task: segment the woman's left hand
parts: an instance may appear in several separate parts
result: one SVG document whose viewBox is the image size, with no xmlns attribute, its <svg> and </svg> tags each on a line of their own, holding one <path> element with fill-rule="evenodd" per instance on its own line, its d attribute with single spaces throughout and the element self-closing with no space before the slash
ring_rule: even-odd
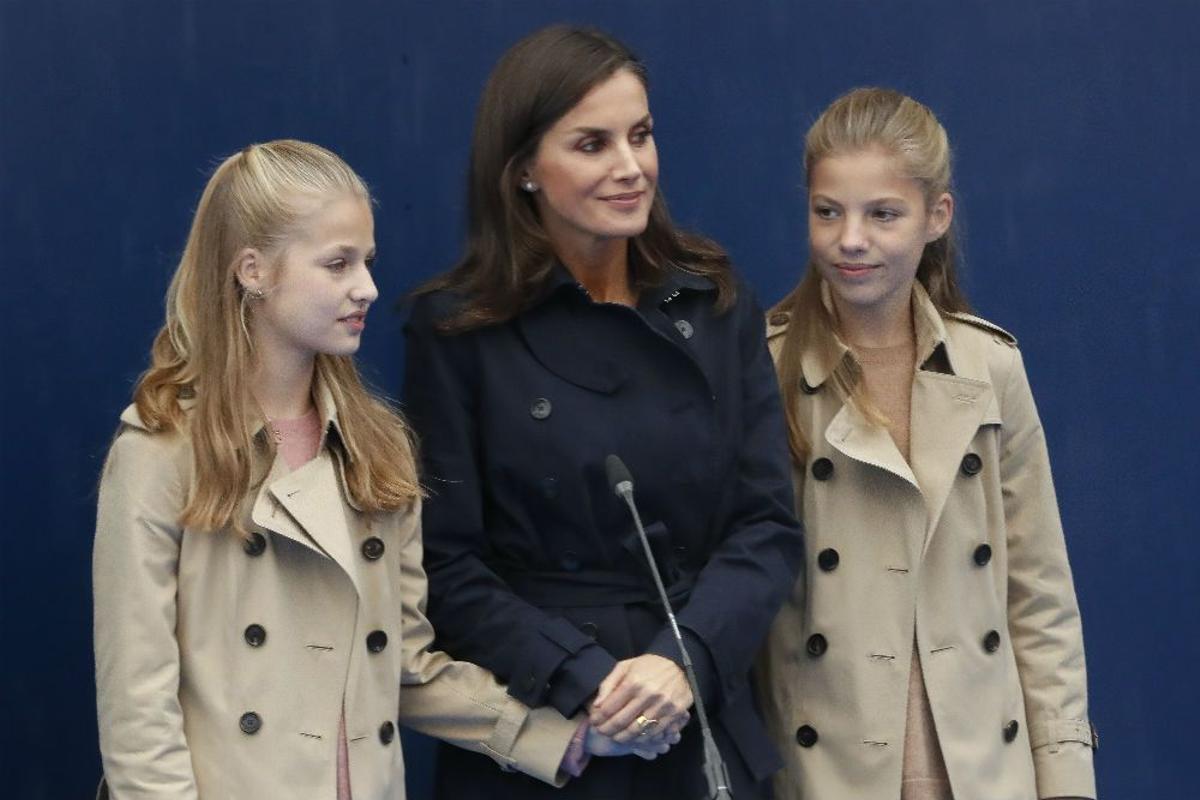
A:
<svg viewBox="0 0 1200 800">
<path fill-rule="evenodd" d="M 688 711 L 694 700 L 684 672 L 675 662 L 655 654 L 646 654 L 630 659 L 620 661 L 602 682 L 590 710 L 590 723 L 600 733 L 611 737 L 618 742 L 627 742 L 642 737 L 659 735 L 667 731 L 679 732 L 690 719 Z"/>
</svg>

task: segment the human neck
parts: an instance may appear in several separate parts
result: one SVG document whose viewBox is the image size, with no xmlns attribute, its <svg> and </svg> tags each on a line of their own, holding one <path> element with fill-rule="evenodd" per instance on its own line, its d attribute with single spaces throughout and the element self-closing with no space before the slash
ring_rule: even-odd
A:
<svg viewBox="0 0 1200 800">
<path fill-rule="evenodd" d="M 863 347 L 872 348 L 890 347 L 910 343 L 914 338 L 914 326 L 911 308 L 911 302 L 906 295 L 902 303 L 898 301 L 879 308 L 868 311 L 841 304 L 836 301 L 839 328 L 844 341 Z"/>
<path fill-rule="evenodd" d="M 289 358 L 262 352 L 252 375 L 252 392 L 262 411 L 270 419 L 295 419 L 305 416 L 313 407 L 312 392 L 315 361 L 313 357 L 297 357 Z"/>
<path fill-rule="evenodd" d="M 563 263 L 572 275 L 582 286 L 594 302 L 636 305 L 636 295 L 630 285 L 628 269 L 628 239 L 609 239 L 594 242 L 591 246 L 579 246 L 556 250 Z"/>
</svg>

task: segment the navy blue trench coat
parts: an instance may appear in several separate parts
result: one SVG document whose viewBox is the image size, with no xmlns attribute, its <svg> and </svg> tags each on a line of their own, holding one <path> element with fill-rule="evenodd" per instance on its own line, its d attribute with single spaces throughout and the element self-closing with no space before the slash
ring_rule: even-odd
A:
<svg viewBox="0 0 1200 800">
<path fill-rule="evenodd" d="M 430 617 L 438 634 L 438 647 L 491 670 L 509 685 L 509 693 L 530 706 L 552 705 L 568 717 L 579 712 L 618 660 L 652 652 L 679 662 L 679 653 L 661 609 L 627 509 L 606 483 L 605 457 L 617 453 L 632 471 L 637 501 L 685 637 L 738 800 L 769 795 L 765 782 L 781 763 L 754 705 L 748 674 L 755 653 L 794 582 L 802 559 L 802 532 L 795 518 L 784 424 L 760 310 L 747 286 L 739 284 L 737 303 L 721 315 L 715 312 L 716 287 L 705 277 L 672 269 L 661 286 L 642 290 L 637 308 L 594 303 L 561 265 L 542 299 L 513 320 L 460 334 L 442 335 L 434 326 L 457 308 L 455 295 L 440 291 L 416 299 L 406 326 L 405 410 L 420 438 L 425 481 L 430 493 L 423 516 Z M 445 800 L 532 798 L 688 798 L 705 796 L 699 732 L 694 718 L 678 747 L 652 763 L 630 758 L 593 759 L 583 776 L 559 791 L 517 774 L 503 773 L 486 758 L 445 746 L 439 753 L 436 793 Z"/>
</svg>

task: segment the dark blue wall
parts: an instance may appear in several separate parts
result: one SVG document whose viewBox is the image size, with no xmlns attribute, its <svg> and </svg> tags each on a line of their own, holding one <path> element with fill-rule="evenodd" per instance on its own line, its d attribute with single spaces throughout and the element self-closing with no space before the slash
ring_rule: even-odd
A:
<svg viewBox="0 0 1200 800">
<path fill-rule="evenodd" d="M 1147 3 L 1051 0 L 910 3 L 689 0 L 363 2 L 214 0 L 0 0 L 0 214 L 3 509 L 0 591 L 3 796 L 31 800 L 86 797 L 98 771 L 90 634 L 90 555 L 96 472 L 160 318 L 163 294 L 209 165 L 249 141 L 285 136 L 316 140 L 343 154 L 376 189 L 382 295 L 392 297 L 453 260 L 459 245 L 465 156 L 474 104 L 489 67 L 507 45 L 535 26 L 561 19 L 594 23 L 629 41 L 649 61 L 665 191 L 678 218 L 727 244 L 766 301 L 775 301 L 795 281 L 806 251 L 799 148 L 803 130 L 830 99 L 855 84 L 884 83 L 913 93 L 938 111 L 956 146 L 960 217 L 967 226 L 967 285 L 980 311 L 1019 335 L 1047 427 L 1087 635 L 1093 715 L 1104 737 L 1097 767 L 1106 797 L 1186 797 L 1197 710 L 1200 457 L 1197 422 L 1200 273 L 1196 232 L 1200 5 L 1184 0 Z M 381 389 L 397 391 L 402 356 L 399 320 L 379 318 L 363 348 L 363 361 Z M 415 798 L 424 797 L 424 742 L 409 749 Z"/>
</svg>

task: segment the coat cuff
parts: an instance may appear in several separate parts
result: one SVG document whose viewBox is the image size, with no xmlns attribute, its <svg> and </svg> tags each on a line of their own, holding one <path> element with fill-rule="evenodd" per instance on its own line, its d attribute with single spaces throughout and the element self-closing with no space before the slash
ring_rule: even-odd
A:
<svg viewBox="0 0 1200 800">
<path fill-rule="evenodd" d="M 548 706 L 529 710 L 525 722 L 508 755 L 509 766 L 553 786 L 559 787 L 564 786 L 570 776 L 560 768 L 583 717 L 568 720 Z"/>
<path fill-rule="evenodd" d="M 565 716 L 572 716 L 581 710 L 587 701 L 597 690 L 600 684 L 616 666 L 616 661 L 602 646 L 592 645 L 584 648 L 563 660 L 550 682 L 550 688 L 546 696 L 546 702 Z"/>
<path fill-rule="evenodd" d="M 719 682 L 714 662 L 707 647 L 701 638 L 689 629 L 681 626 L 680 633 L 692 663 L 700 693 L 706 709 L 713 713 L 720 704 L 719 689 Z M 656 635 L 645 652 L 669 659 L 683 668 L 683 659 L 669 625 Z"/>
<path fill-rule="evenodd" d="M 1093 728 L 1085 720 L 1048 720 L 1031 724 L 1030 741 L 1034 760 L 1038 798 L 1074 797 L 1096 798 L 1093 754 L 1096 738 Z"/>
</svg>

